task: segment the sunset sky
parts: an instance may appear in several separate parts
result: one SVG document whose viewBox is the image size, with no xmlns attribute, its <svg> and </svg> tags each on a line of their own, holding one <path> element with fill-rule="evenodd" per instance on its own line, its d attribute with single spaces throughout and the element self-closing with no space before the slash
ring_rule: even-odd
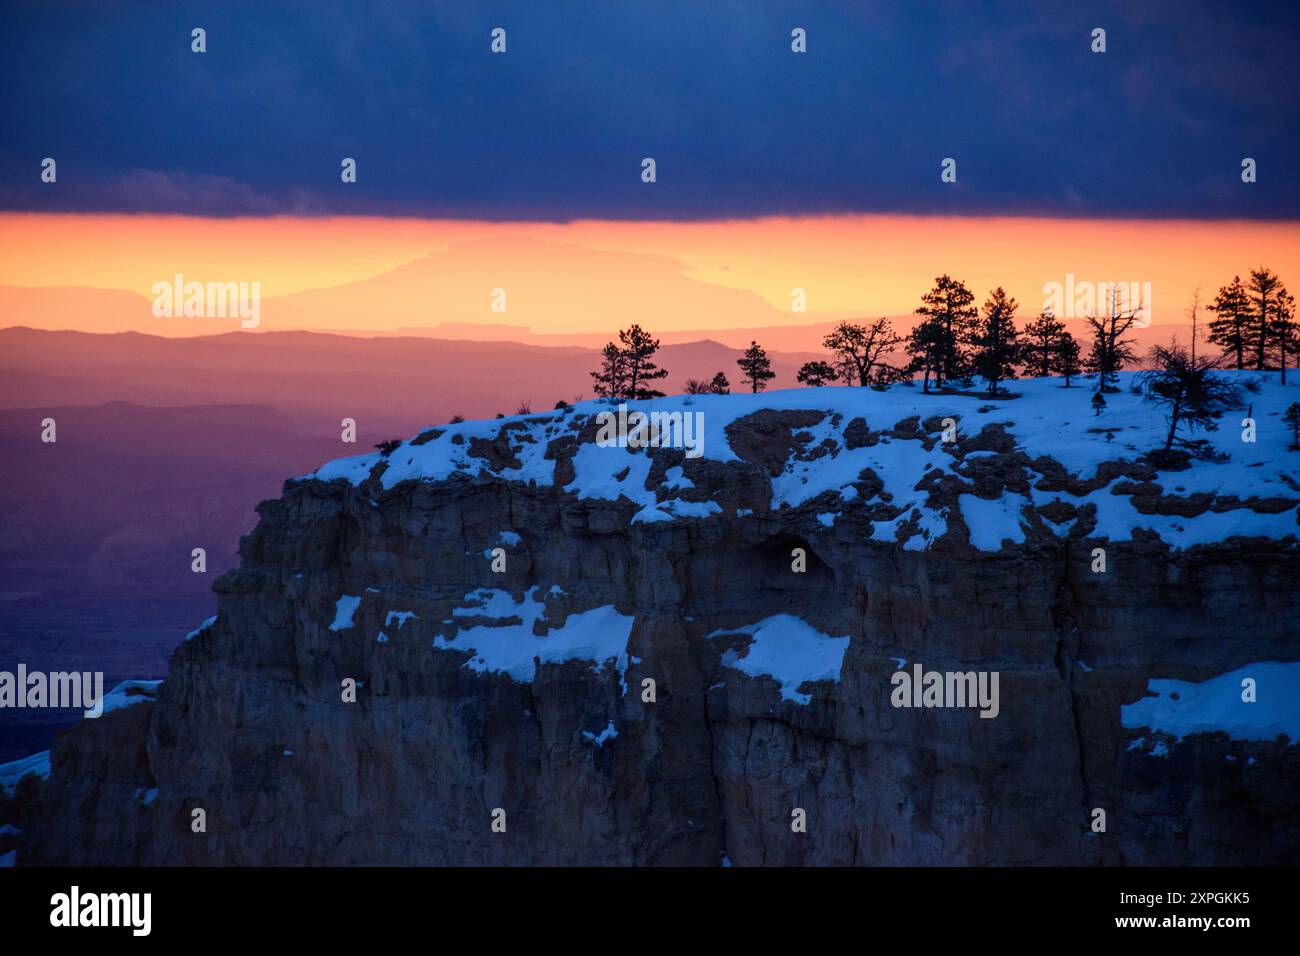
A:
<svg viewBox="0 0 1300 956">
<path fill-rule="evenodd" d="M 1045 282 L 1150 281 L 1156 322 L 1179 321 L 1198 287 L 1204 300 L 1235 275 L 1264 264 L 1300 285 L 1300 183 L 1288 168 L 1300 147 L 1293 67 L 1300 54 L 1300 14 L 1294 4 L 1128 3 L 940 6 L 918 3 L 660 4 L 386 3 L 373 10 L 334 2 L 289 10 L 248 2 L 181 4 L 111 8 L 64 2 L 7 9 L 0 39 L 0 92 L 9 122 L 0 145 L 0 299 L 9 323 L 192 335 L 193 327 L 158 322 L 134 297 L 42 296 L 14 289 L 121 289 L 143 296 L 178 272 L 193 281 L 260 282 L 266 329 L 391 330 L 450 322 L 524 325 L 541 334 L 607 330 L 634 318 L 664 330 L 790 324 L 850 316 L 909 313 L 940 271 L 965 279 L 980 298 L 1001 283 L 1031 315 L 1041 307 Z M 508 292 L 506 313 L 488 311 L 492 288 Z M 490 52 L 490 31 L 507 29 L 507 53 Z M 341 158 L 357 159 L 357 182 L 340 181 Z M 791 289 L 807 290 L 807 314 L 792 313 Z M 957 182 L 940 182 L 940 162 L 956 158 Z M 791 52 L 790 31 L 807 30 L 807 53 Z M 43 158 L 57 159 L 57 182 L 40 181 Z M 206 29 L 207 52 L 191 51 L 191 28 Z M 656 158 L 657 181 L 641 182 L 642 158 Z M 1257 182 L 1241 182 L 1242 157 L 1256 160 Z M 1093 29 L 1107 30 L 1106 53 L 1091 51 Z"/>
<path fill-rule="evenodd" d="M 211 218 L 141 215 L 6 214 L 0 217 L 0 286 L 75 286 L 130 290 L 148 298 L 154 283 L 181 272 L 190 280 L 260 281 L 268 328 L 335 326 L 303 308 L 279 324 L 276 297 L 381 277 L 330 297 L 346 312 L 352 295 L 358 296 L 354 319 L 340 317 L 344 327 L 362 331 L 462 321 L 524 325 L 539 333 L 606 331 L 639 303 L 617 302 L 619 288 L 652 299 L 662 330 L 785 324 L 849 315 L 908 313 L 940 270 L 963 277 L 980 296 L 1002 283 L 1030 314 L 1042 306 L 1044 283 L 1066 281 L 1150 281 L 1156 322 L 1180 321 L 1198 285 L 1204 300 L 1235 274 L 1265 262 L 1286 277 L 1300 274 L 1300 224 L 1282 222 L 963 218 L 878 215 L 699 222 L 582 221 L 560 224 L 337 217 Z M 136 329 L 169 334 L 167 326 L 142 307 Z M 506 289 L 506 313 L 490 312 L 491 289 Z M 793 288 L 807 290 L 807 314 L 791 312 Z M 416 275 L 385 274 L 410 262 Z"/>
</svg>

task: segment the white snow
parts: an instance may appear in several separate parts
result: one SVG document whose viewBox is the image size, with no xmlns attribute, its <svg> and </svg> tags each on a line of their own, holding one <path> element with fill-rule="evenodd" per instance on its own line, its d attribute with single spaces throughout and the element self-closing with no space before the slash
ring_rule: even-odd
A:
<svg viewBox="0 0 1300 956">
<path fill-rule="evenodd" d="M 771 479 L 773 508 L 798 507 L 824 493 L 834 493 L 848 506 L 867 505 L 853 485 L 864 468 L 873 469 L 900 515 L 893 521 L 874 521 L 872 537 L 896 542 L 901 527 L 916 519 L 922 532 L 907 538 L 905 548 L 921 551 L 947 532 L 946 514 L 916 485 L 931 471 L 962 477 L 971 489 L 969 471 L 994 454 L 987 450 L 968 451 L 961 460 L 942 441 L 927 452 L 921 440 L 881 435 L 874 445 L 848 449 L 843 431 L 854 418 L 863 417 L 874 432 L 885 432 L 906 418 L 957 418 L 962 436 L 975 436 L 985 424 L 1001 424 L 1027 457 L 1050 456 L 1081 480 L 1092 478 L 1102 462 L 1136 458 L 1163 445 L 1167 425 L 1161 408 L 1129 392 L 1135 373 L 1125 372 L 1100 417 L 1092 414 L 1088 379 L 1066 390 L 1057 378 L 1017 380 L 1009 385 L 1018 398 L 989 401 L 976 396 L 924 395 L 920 388 L 900 384 L 885 391 L 845 387 L 775 391 L 755 395 L 693 396 L 689 409 L 702 413 L 704 458 L 725 463 L 736 459 L 725 430 L 738 419 L 764 409 L 824 412 L 820 421 L 804 429 L 812 439 L 794 448 L 781 473 Z M 307 477 L 361 483 L 385 460 L 381 484 L 390 488 L 404 480 L 442 481 L 455 474 L 486 475 L 553 487 L 556 462 L 544 458 L 549 440 L 573 433 L 610 405 L 597 399 L 559 411 L 442 426 L 442 434 L 422 446 L 403 445 L 386 460 L 376 453 L 331 461 Z M 1112 494 L 1108 485 L 1082 497 L 1032 488 L 1029 500 L 1006 493 L 995 503 L 964 493 L 959 500 L 975 547 L 991 551 L 1024 539 L 1020 509 L 1041 507 L 1056 500 L 1096 506 L 1098 525 L 1092 536 L 1129 541 L 1136 529 L 1151 529 L 1177 549 L 1243 535 L 1279 538 L 1300 534 L 1294 507 L 1270 516 L 1239 507 L 1190 519 L 1139 513 L 1127 495 Z M 1300 453 L 1289 452 L 1280 413 L 1300 396 L 1300 383 L 1281 386 L 1275 373 L 1230 373 L 1242 382 L 1259 382 L 1259 392 L 1245 394 L 1259 428 L 1256 442 L 1242 442 L 1240 422 L 1245 410 L 1225 414 L 1217 431 L 1193 433 L 1229 458 L 1226 462 L 1197 461 L 1182 472 L 1161 471 L 1157 480 L 1167 494 L 1217 493 L 1223 495 L 1300 498 Z M 717 502 L 686 503 L 671 496 L 698 484 L 689 477 L 693 459 L 667 469 L 661 482 L 646 488 L 652 458 L 641 449 L 598 446 L 591 440 L 580 445 L 572 459 L 574 477 L 563 489 L 581 499 L 626 500 L 636 507 L 631 520 L 637 524 L 710 519 L 722 512 Z M 487 459 L 469 454 L 475 440 L 504 439 L 520 466 L 494 468 Z M 673 413 L 687 408 L 683 395 L 627 404 L 629 411 Z M 1067 520 L 1049 530 L 1066 536 L 1075 523 Z M 821 510 L 817 519 L 828 526 L 830 510 Z M 824 445 L 830 451 L 813 457 L 812 450 Z"/>
<path fill-rule="evenodd" d="M 625 675 L 628 664 L 627 645 L 634 619 L 607 605 L 568 615 L 560 626 L 548 628 L 543 636 L 534 635 L 534 623 L 543 617 L 547 605 L 536 596 L 541 588 L 534 586 L 518 601 L 502 589 L 479 589 L 466 595 L 466 606 L 453 609 L 454 617 L 480 617 L 501 622 L 456 629 L 455 636 L 438 638 L 433 645 L 438 650 L 469 651 L 472 655 L 466 666 L 478 671 L 504 673 L 523 683 L 534 679 L 537 663 L 556 663 L 572 660 L 591 660 L 596 671 L 605 661 L 613 660 L 620 675 Z M 516 617 L 521 623 L 505 623 Z"/>
<path fill-rule="evenodd" d="M 516 602 L 506 590 L 481 588 L 471 592 L 465 596 L 466 604 L 453 610 L 453 615 L 459 617 L 477 617 L 504 618 L 516 613 L 523 604 Z M 540 605 L 537 611 L 538 617 L 545 607 Z M 524 603 L 528 603 L 530 598 L 526 597 Z"/>
<path fill-rule="evenodd" d="M 214 615 L 202 622 L 199 627 L 191 631 L 186 635 L 185 640 L 188 641 L 199 635 L 216 623 L 217 617 Z"/>
<path fill-rule="evenodd" d="M 694 483 L 684 475 L 684 469 L 680 466 L 676 466 L 666 469 L 664 487 L 671 489 L 689 489 L 695 487 Z"/>
<path fill-rule="evenodd" d="M 637 504 L 653 506 L 656 500 L 654 491 L 647 489 L 645 485 L 652 463 L 648 455 L 640 451 L 599 446 L 593 442 L 582 444 L 573 458 L 576 477 L 564 490 L 576 493 L 579 499 L 594 499 L 614 500 L 625 497 Z"/>
<path fill-rule="evenodd" d="M 805 682 L 839 679 L 843 656 L 849 645 L 850 637 L 831 637 L 815 629 L 796 616 L 781 613 L 742 628 L 714 631 L 708 637 L 713 638 L 726 635 L 747 634 L 752 639 L 744 651 L 729 650 L 723 653 L 722 663 L 752 677 L 768 676 L 780 683 L 782 698 L 801 704 L 810 704 L 811 695 L 799 692 L 798 688 Z"/>
<path fill-rule="evenodd" d="M 0 765 L 0 787 L 7 795 L 12 795 L 16 786 L 21 779 L 29 773 L 33 773 L 42 778 L 47 778 L 50 773 L 50 754 L 48 750 L 21 759 Z"/>
<path fill-rule="evenodd" d="M 584 731 L 583 737 L 597 746 L 602 748 L 606 741 L 617 737 L 618 733 L 614 721 L 610 719 L 606 728 L 598 734 Z"/>
<path fill-rule="evenodd" d="M 631 520 L 634 523 L 664 521 L 670 521 L 676 518 L 704 518 L 722 511 L 722 507 L 713 501 L 701 502 L 690 502 L 677 499 L 671 499 L 647 506 L 635 514 Z"/>
<path fill-rule="evenodd" d="M 1292 745 L 1300 742 L 1300 663 L 1262 662 L 1248 665 L 1199 683 L 1169 679 L 1150 679 L 1147 690 L 1155 694 L 1121 707 L 1122 725 L 1128 728 L 1144 728 L 1172 735 L 1180 740 L 1189 734 L 1223 732 L 1233 740 L 1270 741 L 1281 735 L 1288 736 Z M 1242 681 L 1248 677 L 1255 681 L 1256 702 L 1244 702 Z"/>
<path fill-rule="evenodd" d="M 334 620 L 328 629 L 335 631 L 353 628 L 353 616 L 361 602 L 361 596 L 352 596 L 344 594 L 336 601 L 336 614 Z"/>
<path fill-rule="evenodd" d="M 665 511 L 660 509 L 654 505 L 647 505 L 635 514 L 631 520 L 632 524 L 644 523 L 667 522 L 672 521 L 672 515 Z"/>
<path fill-rule="evenodd" d="M 129 680 L 118 684 L 103 697 L 103 709 L 104 713 L 152 700 L 156 694 L 158 687 L 162 684 L 162 680 Z"/>
<path fill-rule="evenodd" d="M 395 621 L 400 630 L 408 620 L 417 618 L 417 615 L 411 611 L 389 611 L 386 616 L 385 621 L 385 626 L 391 626 Z"/>
<path fill-rule="evenodd" d="M 1030 503 L 1023 495 L 1009 493 L 991 501 L 971 494 L 961 494 L 959 500 L 962 515 L 969 528 L 971 544 L 978 549 L 986 551 L 996 551 L 1001 549 L 1004 539 L 1010 540 L 1014 544 L 1024 543 L 1026 536 L 1020 520 L 1021 509 Z"/>
</svg>

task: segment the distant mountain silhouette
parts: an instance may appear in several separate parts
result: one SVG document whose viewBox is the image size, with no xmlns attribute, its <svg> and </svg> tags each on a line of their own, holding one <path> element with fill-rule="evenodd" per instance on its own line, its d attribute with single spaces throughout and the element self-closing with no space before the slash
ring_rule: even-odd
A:
<svg viewBox="0 0 1300 956">
<path fill-rule="evenodd" d="M 375 441 L 445 420 L 455 413 L 475 418 L 513 412 L 521 401 L 539 409 L 552 407 L 557 400 L 593 395 L 589 373 L 599 362 L 596 348 L 551 348 L 507 342 L 453 341 L 419 337 L 358 337 L 306 332 L 219 335 L 177 340 L 134 333 L 106 335 L 13 328 L 0 330 L 0 408 L 39 408 L 43 403 L 87 405 L 122 400 L 148 405 L 260 403 L 276 407 L 314 434 L 336 434 L 341 417 L 356 418 L 361 435 Z M 712 340 L 663 346 L 658 363 L 671 372 L 662 389 L 682 392 L 687 377 L 710 378 L 721 370 L 735 383 L 741 351 Z M 771 352 L 777 378 L 770 387 L 795 387 L 795 372 L 810 354 Z"/>
</svg>

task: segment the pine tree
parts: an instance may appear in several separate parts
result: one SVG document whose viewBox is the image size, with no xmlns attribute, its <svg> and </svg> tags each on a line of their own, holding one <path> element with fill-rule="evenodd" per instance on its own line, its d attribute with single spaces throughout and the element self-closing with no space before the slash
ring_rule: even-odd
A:
<svg viewBox="0 0 1300 956">
<path fill-rule="evenodd" d="M 591 373 L 595 394 L 599 397 L 611 399 L 620 399 L 627 395 L 627 374 L 625 358 L 621 349 L 611 341 L 602 349 L 602 364 L 599 370 Z"/>
<path fill-rule="evenodd" d="M 923 393 L 929 393 L 930 378 L 933 371 L 938 388 L 940 361 L 940 347 L 943 336 L 942 325 L 937 319 L 925 319 L 916 325 L 909 334 L 907 347 L 912 359 L 908 366 L 909 372 L 923 372 Z"/>
<path fill-rule="evenodd" d="M 1022 353 L 1026 367 L 1026 373 L 1032 377 L 1046 377 L 1059 370 L 1058 363 L 1061 339 L 1065 332 L 1065 325 L 1055 318 L 1051 310 L 1043 311 L 1036 319 L 1026 325 L 1023 334 Z"/>
<path fill-rule="evenodd" d="M 850 384 L 856 379 L 860 387 L 890 379 L 903 373 L 883 360 L 904 340 L 895 334 L 888 319 L 882 317 L 869 325 L 841 322 L 823 339 L 823 347 L 835 354 L 836 377 Z"/>
<path fill-rule="evenodd" d="M 922 304 L 914 311 L 925 318 L 913 331 L 909 344 L 914 366 L 926 368 L 925 388 L 928 392 L 929 371 L 935 371 L 936 388 L 942 388 L 950 381 L 968 381 L 972 374 L 971 357 L 968 345 L 978 319 L 978 311 L 974 304 L 974 296 L 963 282 L 944 275 L 937 277 L 934 288 L 922 296 Z"/>
<path fill-rule="evenodd" d="M 718 394 L 723 395 L 730 394 L 730 385 L 728 380 L 723 372 L 719 371 L 715 375 L 710 384 L 710 391 L 714 394 Z"/>
<path fill-rule="evenodd" d="M 1254 352 L 1255 370 L 1264 370 L 1267 366 L 1269 355 L 1274 346 L 1279 305 L 1279 296 L 1285 294 L 1286 290 L 1279 277 L 1268 268 L 1262 267 L 1251 271 L 1247 292 L 1250 304 L 1247 316 L 1247 335 L 1248 347 Z"/>
<path fill-rule="evenodd" d="M 629 329 L 620 331 L 619 336 L 627 381 L 627 397 L 631 400 L 642 400 L 664 396 L 662 392 L 649 388 L 648 383 L 665 378 L 669 372 L 655 365 L 652 359 L 660 345 L 659 340 L 653 338 L 638 325 L 634 324 Z"/>
<path fill-rule="evenodd" d="M 1275 316 L 1273 325 L 1275 346 L 1277 352 L 1278 364 L 1281 371 L 1281 384 L 1285 385 L 1288 359 L 1300 356 L 1300 332 L 1294 319 L 1294 299 L 1283 287 L 1277 295 Z"/>
<path fill-rule="evenodd" d="M 764 349 L 755 341 L 751 341 L 751 345 L 737 362 L 742 371 L 742 381 L 751 385 L 752 393 L 757 393 L 765 388 L 768 381 L 775 378 L 775 374 L 771 369 L 771 363 Z"/>
<path fill-rule="evenodd" d="M 1188 352 L 1180 346 L 1174 345 L 1169 347 L 1155 346 L 1150 351 L 1151 362 L 1156 368 L 1138 374 L 1138 383 L 1144 397 L 1166 406 L 1169 426 L 1164 450 L 1169 450 L 1176 438 L 1179 425 L 1185 422 L 1191 431 L 1200 426 L 1209 432 L 1218 429 L 1216 420 L 1225 410 L 1241 407 L 1243 394 L 1239 385 L 1217 373 L 1218 360 L 1191 358 Z"/>
<path fill-rule="evenodd" d="M 805 363 L 798 371 L 796 377 L 799 382 L 811 387 L 822 387 L 836 380 L 837 372 L 830 364 L 822 360 L 816 360 Z"/>
<path fill-rule="evenodd" d="M 1080 349 L 1078 343 L 1069 332 L 1062 332 L 1058 340 L 1056 353 L 1053 360 L 1052 368 L 1063 376 L 1064 380 L 1063 387 L 1069 388 L 1071 378 L 1078 375 L 1083 371 L 1080 362 Z"/>
<path fill-rule="evenodd" d="M 1289 450 L 1300 451 L 1300 403 L 1293 402 L 1288 407 L 1284 413 L 1282 421 L 1293 428 L 1292 443 Z"/>
<path fill-rule="evenodd" d="M 972 364 L 975 371 L 989 383 L 989 397 L 997 397 L 999 382 L 1015 378 L 1015 365 L 1019 360 L 1020 347 L 1014 321 L 1018 303 L 999 287 L 991 292 L 983 307 L 984 316 L 969 340 L 974 349 Z"/>
<path fill-rule="evenodd" d="M 1218 317 L 1210 323 L 1208 341 L 1221 347 L 1234 358 L 1236 369 L 1243 369 L 1247 344 L 1247 325 L 1250 306 L 1250 300 L 1239 276 L 1235 276 L 1231 284 L 1220 288 L 1213 303 L 1207 308 Z"/>
</svg>

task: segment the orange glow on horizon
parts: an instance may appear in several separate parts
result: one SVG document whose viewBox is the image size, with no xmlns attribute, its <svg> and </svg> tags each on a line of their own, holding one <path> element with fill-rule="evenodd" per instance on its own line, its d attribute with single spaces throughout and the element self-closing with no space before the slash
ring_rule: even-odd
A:
<svg viewBox="0 0 1300 956">
<path fill-rule="evenodd" d="M 201 281 L 259 281 L 264 299 L 374 280 L 326 299 L 267 305 L 268 315 L 279 309 L 280 327 L 318 327 L 384 330 L 443 322 L 526 325 L 535 333 L 606 332 L 620 323 L 619 288 L 631 297 L 653 295 L 657 328 L 666 330 L 800 324 L 847 316 L 910 313 L 939 272 L 965 279 L 980 300 L 999 283 L 1020 301 L 1022 316 L 1039 311 L 1044 283 L 1064 280 L 1151 282 L 1155 322 L 1179 321 L 1198 287 L 1203 305 L 1231 278 L 1261 264 L 1274 268 L 1293 289 L 1300 286 L 1300 222 L 1160 221 L 928 217 L 885 215 L 694 222 L 579 221 L 563 224 L 334 217 L 211 219 L 175 216 L 0 213 L 0 286 L 75 287 L 127 290 L 149 297 L 153 284 L 178 272 Z M 487 307 L 492 287 L 506 288 L 512 301 L 504 315 Z M 791 313 L 791 291 L 806 289 L 807 314 Z M 318 320 L 322 302 L 339 303 L 338 315 Z"/>
</svg>

